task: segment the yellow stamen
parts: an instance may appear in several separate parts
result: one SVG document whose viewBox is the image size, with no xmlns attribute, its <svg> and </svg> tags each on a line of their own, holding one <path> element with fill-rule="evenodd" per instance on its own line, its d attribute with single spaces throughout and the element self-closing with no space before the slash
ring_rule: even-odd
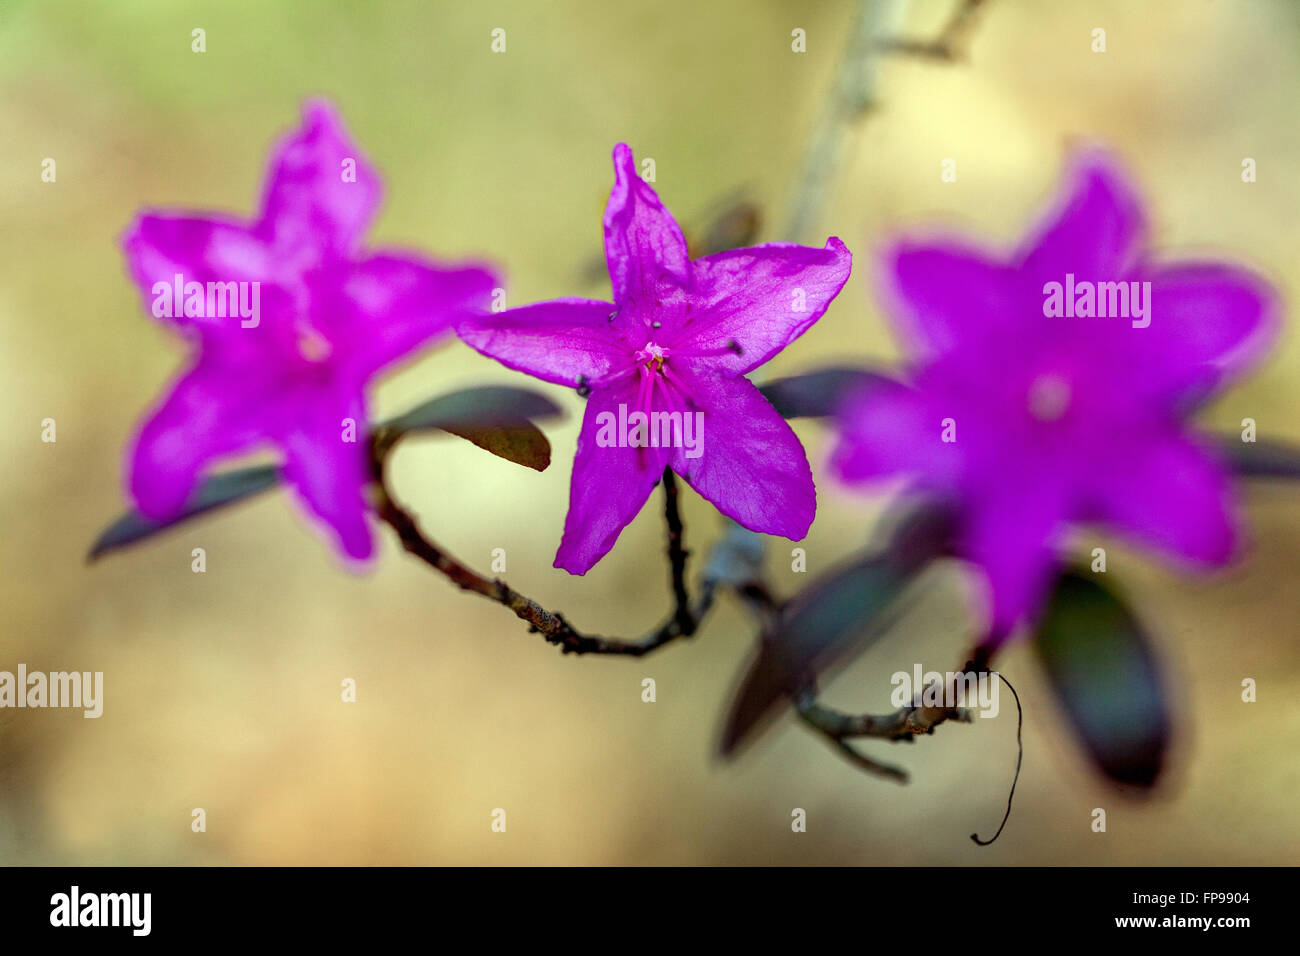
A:
<svg viewBox="0 0 1300 956">
<path fill-rule="evenodd" d="M 300 322 L 296 327 L 297 337 L 297 345 L 299 352 L 308 362 L 317 363 L 323 362 L 332 355 L 332 345 L 316 329 L 304 322 Z"/>
</svg>

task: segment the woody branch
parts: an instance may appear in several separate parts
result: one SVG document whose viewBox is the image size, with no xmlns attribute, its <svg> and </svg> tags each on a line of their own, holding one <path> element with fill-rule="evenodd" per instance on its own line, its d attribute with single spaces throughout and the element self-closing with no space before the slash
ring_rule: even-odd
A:
<svg viewBox="0 0 1300 956">
<path fill-rule="evenodd" d="M 377 516 L 394 530 L 404 549 L 436 570 L 463 590 L 473 592 L 506 607 L 529 625 L 529 630 L 541 634 L 547 642 L 559 646 L 564 653 L 643 656 L 681 637 L 692 636 L 713 605 L 716 588 L 707 578 L 702 584 L 698 599 L 692 604 L 686 584 L 687 551 L 684 546 L 684 530 L 678 506 L 677 486 L 671 471 L 666 470 L 663 480 L 668 541 L 667 549 L 675 603 L 674 612 L 662 626 L 637 639 L 626 639 L 585 634 L 573 627 L 560 613 L 552 611 L 510 587 L 502 578 L 488 578 L 456 559 L 421 530 L 415 518 L 395 501 L 387 480 L 387 462 L 400 437 L 380 433 L 372 438 L 371 453 Z"/>
<path fill-rule="evenodd" d="M 952 706 L 934 706 L 923 704 L 924 693 L 919 691 L 912 704 L 886 714 L 848 714 L 818 703 L 816 684 L 809 683 L 793 697 L 796 709 L 804 723 L 823 736 L 847 759 L 861 769 L 905 783 L 909 779 L 905 770 L 868 758 L 849 743 L 851 738 L 869 738 L 912 743 L 918 735 L 931 735 L 939 725 L 950 720 L 966 723 L 972 722 L 972 711 L 967 708 Z M 988 669 L 990 656 L 986 647 L 980 647 L 960 670 L 959 674 L 977 674 Z"/>
</svg>

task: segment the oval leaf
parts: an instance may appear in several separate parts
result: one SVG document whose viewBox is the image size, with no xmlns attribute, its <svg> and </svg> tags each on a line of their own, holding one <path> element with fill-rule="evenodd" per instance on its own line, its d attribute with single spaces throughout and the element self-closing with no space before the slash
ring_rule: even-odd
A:
<svg viewBox="0 0 1300 956">
<path fill-rule="evenodd" d="M 1053 687 L 1091 758 L 1108 778 L 1122 784 L 1151 787 L 1164 766 L 1172 725 L 1157 662 L 1144 629 L 1126 605 L 1091 576 L 1069 571 L 1058 580 L 1033 644 Z"/>
<path fill-rule="evenodd" d="M 885 376 L 857 367 L 830 367 L 807 373 L 775 380 L 759 386 L 760 391 L 784 418 L 823 417 L 833 415 L 847 396 L 857 390 L 887 380 Z"/>
<path fill-rule="evenodd" d="M 270 465 L 247 468 L 211 476 L 202 483 L 185 508 L 176 518 L 164 523 L 157 523 L 133 511 L 119 518 L 100 535 L 87 556 L 87 561 L 93 561 L 107 553 L 148 538 L 188 520 L 258 494 L 278 484 L 282 477 L 278 466 Z"/>
<path fill-rule="evenodd" d="M 533 391 L 507 386 L 491 386 L 462 390 L 438 397 L 402 415 L 380 424 L 375 430 L 397 437 L 410 432 L 437 429 L 463 438 L 501 458 L 541 471 L 550 464 L 550 444 L 532 420 L 557 416 L 562 410 L 547 398 Z"/>
<path fill-rule="evenodd" d="M 499 457 L 542 472 L 550 465 L 551 451 L 548 439 L 535 425 L 526 421 L 518 424 L 489 427 L 475 427 L 451 425 L 443 426 L 443 430 L 461 437 Z"/>
<path fill-rule="evenodd" d="M 886 547 L 819 578 L 787 604 L 776 631 L 761 643 L 759 652 L 742 680 L 725 723 L 720 749 L 724 756 L 732 754 L 798 690 L 827 669 L 845 660 L 850 654 L 859 653 L 884 634 L 904 608 L 898 598 L 917 574 L 933 560 L 948 552 L 952 524 L 946 512 L 929 506 L 917 509 L 900 523 Z"/>
</svg>

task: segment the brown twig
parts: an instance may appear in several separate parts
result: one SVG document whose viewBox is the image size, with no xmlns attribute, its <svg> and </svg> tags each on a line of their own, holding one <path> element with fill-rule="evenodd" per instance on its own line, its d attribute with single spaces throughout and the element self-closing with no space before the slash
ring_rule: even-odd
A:
<svg viewBox="0 0 1300 956">
<path fill-rule="evenodd" d="M 929 40 L 914 40 L 895 38 L 883 41 L 877 46 L 882 52 L 899 53 L 950 62 L 963 60 L 966 56 L 977 13 L 984 4 L 984 0 L 959 0 L 958 4 L 937 36 Z"/>
<path fill-rule="evenodd" d="M 683 536 L 684 530 L 678 507 L 678 491 L 675 477 L 671 469 L 665 468 L 663 479 L 665 502 L 665 516 L 668 538 L 668 555 L 676 610 L 674 618 L 684 637 L 692 635 L 698 623 L 690 609 L 690 603 L 686 585 L 686 563 L 690 552 L 684 546 Z"/>
<path fill-rule="evenodd" d="M 394 500 L 386 480 L 386 463 L 400 436 L 379 432 L 371 440 L 376 512 L 381 520 L 393 528 L 405 550 L 434 568 L 463 590 L 471 591 L 506 607 L 548 642 L 559 646 L 564 653 L 642 656 L 680 637 L 691 636 L 712 607 L 717 587 L 707 579 L 703 582 L 698 601 L 691 605 L 685 581 L 687 551 L 683 545 L 683 527 L 678 509 L 676 484 L 670 471 L 664 472 L 665 512 L 668 528 L 668 549 L 676 607 L 671 617 L 659 628 L 636 640 L 582 634 L 559 613 L 547 610 L 537 602 L 510 587 L 502 578 L 486 578 L 453 557 L 422 532 L 415 519 Z"/>
<path fill-rule="evenodd" d="M 966 723 L 972 723 L 972 712 L 969 708 L 925 705 L 919 692 L 912 705 L 887 714 L 851 715 L 818 703 L 816 685 L 809 683 L 794 699 L 797 712 L 804 723 L 827 739 L 849 761 L 863 770 L 904 783 L 908 782 L 908 774 L 903 769 L 868 758 L 849 743 L 849 739 L 865 737 L 896 742 L 913 742 L 918 735 L 931 735 L 939 725 L 950 720 Z M 990 652 L 982 645 L 961 669 L 960 674 L 987 672 Z"/>
<path fill-rule="evenodd" d="M 838 738 L 869 737 L 894 741 L 910 741 L 917 735 L 931 734 L 937 726 L 948 720 L 970 723 L 972 719 L 971 710 L 960 707 L 936 707 L 917 705 L 901 708 L 893 713 L 881 715 L 850 715 L 819 704 L 810 695 L 797 701 L 798 712 L 804 721 L 824 734 Z"/>
<path fill-rule="evenodd" d="M 908 783 L 910 778 L 908 772 L 899 767 L 879 761 L 864 754 L 845 739 L 831 735 L 824 735 L 830 744 L 850 763 L 863 771 L 894 780 L 902 785 Z"/>
</svg>

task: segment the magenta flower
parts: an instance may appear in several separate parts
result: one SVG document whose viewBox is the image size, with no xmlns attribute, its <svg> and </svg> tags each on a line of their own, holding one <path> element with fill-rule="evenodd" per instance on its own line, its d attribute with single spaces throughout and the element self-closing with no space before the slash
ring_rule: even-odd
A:
<svg viewBox="0 0 1300 956">
<path fill-rule="evenodd" d="M 897 243 L 882 258 L 886 308 L 912 352 L 910 383 L 866 390 L 845 404 L 832 467 L 850 484 L 896 475 L 910 476 L 915 487 L 953 502 L 960 518 L 959 553 L 983 569 L 991 594 L 991 640 L 1004 641 L 1020 620 L 1035 613 L 1058 566 L 1055 550 L 1070 522 L 1101 523 L 1180 559 L 1208 566 L 1228 561 L 1237 543 L 1228 471 L 1184 426 L 1194 405 L 1250 368 L 1267 350 L 1275 329 L 1276 294 L 1259 278 L 1236 267 L 1204 261 L 1157 266 L 1148 259 L 1143 209 L 1128 181 L 1105 154 L 1090 151 L 1072 163 L 1061 205 L 1015 254 L 1003 259 L 952 239 Z"/>
<path fill-rule="evenodd" d="M 486 304 L 497 279 L 484 267 L 444 268 L 407 251 L 362 251 L 362 239 L 380 203 L 381 183 L 328 104 L 317 102 L 306 106 L 302 126 L 274 150 L 259 218 L 250 224 L 219 216 L 140 215 L 122 239 L 129 268 L 151 311 L 197 345 L 197 357 L 141 427 L 128 466 L 128 488 L 142 514 L 156 521 L 169 521 L 184 507 L 206 466 L 215 459 L 269 442 L 284 453 L 283 475 L 310 512 L 332 529 L 345 555 L 362 560 L 373 552 L 362 493 L 368 480 L 364 386 L 375 373 L 452 328 L 453 321 Z"/>
<path fill-rule="evenodd" d="M 612 548 L 622 529 L 635 517 L 668 467 L 722 512 L 748 528 L 797 540 L 805 536 L 815 513 L 815 488 L 804 450 L 792 430 L 744 375 L 772 358 L 819 319 L 849 277 L 852 256 L 839 240 L 831 238 L 824 249 L 774 243 L 691 260 L 680 228 L 652 188 L 637 175 L 631 148 L 621 144 L 614 151 L 615 181 L 604 217 L 604 242 L 615 302 L 562 299 L 476 317 L 457 326 L 461 339 L 482 353 L 546 381 L 575 388 L 589 396 L 573 469 L 569 510 L 554 566 L 583 575 Z"/>
</svg>

